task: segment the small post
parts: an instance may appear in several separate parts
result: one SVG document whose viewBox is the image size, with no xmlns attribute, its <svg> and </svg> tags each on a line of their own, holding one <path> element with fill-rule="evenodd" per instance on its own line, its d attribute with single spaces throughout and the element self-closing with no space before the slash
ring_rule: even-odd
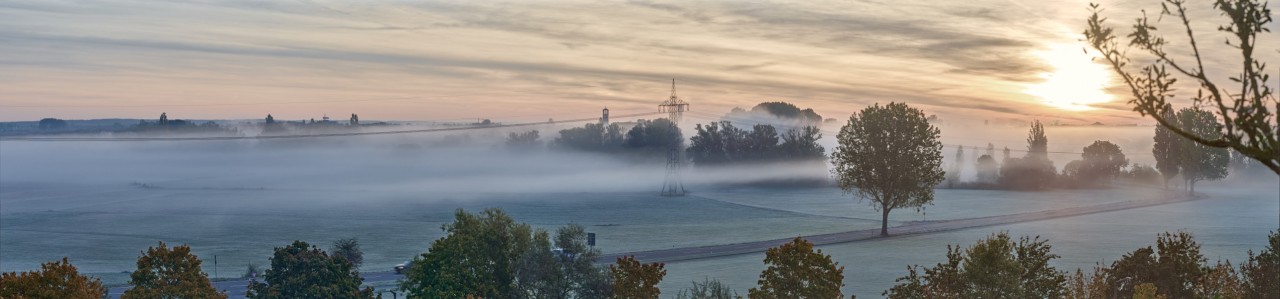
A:
<svg viewBox="0 0 1280 299">
<path fill-rule="evenodd" d="M 214 277 L 216 280 L 219 276 L 218 275 L 218 271 L 217 266 L 218 264 L 217 259 L 217 255 L 214 255 L 214 263 L 215 273 Z"/>
</svg>

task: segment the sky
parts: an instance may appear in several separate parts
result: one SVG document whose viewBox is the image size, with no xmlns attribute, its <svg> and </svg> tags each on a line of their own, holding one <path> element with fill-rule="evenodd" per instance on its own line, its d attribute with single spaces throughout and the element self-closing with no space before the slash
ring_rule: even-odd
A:
<svg viewBox="0 0 1280 299">
<path fill-rule="evenodd" d="M 157 117 L 161 112 L 180 119 L 256 119 L 272 113 L 277 119 L 305 119 L 358 113 L 362 119 L 463 121 L 481 118 L 509 121 L 591 117 L 607 106 L 616 114 L 650 112 L 669 96 L 673 78 L 679 94 L 698 111 L 718 113 L 767 101 L 788 101 L 828 117 L 843 118 L 869 104 L 902 101 L 942 117 L 1023 121 L 1035 119 L 1068 123 L 1151 124 L 1127 107 L 1125 93 L 1108 70 L 1085 53 L 1081 35 L 1089 12 L 1086 1 L 756 1 L 352 1 L 318 0 L 270 1 L 80 1 L 0 0 L 0 121 L 36 120 L 45 117 L 72 119 Z M 1158 12 L 1159 1 L 1103 1 L 1106 13 L 1123 32 L 1142 7 Z M 1226 37 L 1212 30 L 1221 19 L 1205 4 L 1194 7 L 1205 39 L 1220 40 Z M 1276 57 L 1274 44 L 1264 40 L 1261 56 Z M 1230 54 L 1222 46 L 1205 52 Z"/>
</svg>

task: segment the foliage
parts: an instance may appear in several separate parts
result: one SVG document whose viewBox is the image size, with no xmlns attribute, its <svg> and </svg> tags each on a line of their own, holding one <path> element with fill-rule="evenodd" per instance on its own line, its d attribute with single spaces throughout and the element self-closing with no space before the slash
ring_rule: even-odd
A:
<svg viewBox="0 0 1280 299">
<path fill-rule="evenodd" d="M 1225 148 L 1214 148 L 1184 139 L 1179 142 L 1181 156 L 1179 167 L 1184 180 L 1187 184 L 1189 191 L 1194 192 L 1194 182 L 1202 180 L 1218 180 L 1226 177 L 1229 164 L 1229 151 Z M 1185 108 L 1178 111 L 1176 121 L 1182 128 L 1188 132 L 1207 138 L 1219 138 L 1221 134 L 1221 128 L 1213 114 L 1207 111 L 1193 108 Z"/>
<path fill-rule="evenodd" d="M 332 256 L 346 259 L 352 266 L 352 267 L 357 269 L 363 264 L 363 253 L 356 238 L 352 237 L 353 238 L 340 239 L 334 241 L 330 250 Z"/>
<path fill-rule="evenodd" d="M 78 299 L 92 299 L 103 298 L 108 292 L 99 279 L 93 279 L 79 274 L 77 268 L 70 264 L 66 257 L 59 261 L 43 263 L 39 271 L 17 273 L 13 272 L 0 273 L 0 298 L 55 298 Z"/>
<path fill-rule="evenodd" d="M 740 298 L 740 296 L 726 285 L 717 280 L 708 279 L 704 278 L 703 282 L 693 281 L 690 289 L 681 290 L 676 296 L 677 299 L 729 299 Z"/>
<path fill-rule="evenodd" d="M 1161 184 L 1164 180 L 1160 172 L 1150 166 L 1143 164 L 1133 164 L 1125 175 L 1125 178 L 1133 182 L 1142 184 L 1157 185 Z"/>
<path fill-rule="evenodd" d="M 218 292 L 212 285 L 206 273 L 201 272 L 201 260 L 190 253 L 190 247 L 185 245 L 176 246 L 171 249 L 163 242 L 159 242 L 158 246 L 149 248 L 137 261 L 137 268 L 130 276 L 129 284 L 133 287 L 122 294 L 121 299 L 140 298 L 227 298 L 227 294 Z"/>
<path fill-rule="evenodd" d="M 535 232 L 531 245 L 520 258 L 516 273 L 517 289 L 517 297 L 526 298 L 607 298 L 611 292 L 607 274 L 593 264 L 601 253 L 586 246 L 586 231 L 581 225 L 572 224 L 556 230 L 555 240 L 551 240 L 546 232 L 540 230 Z M 556 250 L 551 249 L 554 241 Z"/>
<path fill-rule="evenodd" d="M 514 132 L 508 133 L 508 136 L 504 144 L 509 148 L 528 149 L 534 148 L 542 144 L 539 140 L 539 130 L 531 130 L 524 132 Z"/>
<path fill-rule="evenodd" d="M 756 125 L 749 131 L 738 128 L 728 121 L 707 123 L 706 125 L 698 124 L 695 128 L 696 133 L 691 139 L 691 144 L 687 151 L 692 161 L 698 165 L 718 165 L 738 163 L 810 160 L 823 158 L 825 149 L 816 142 L 822 135 L 817 127 L 806 127 L 790 130 L 780 135 L 772 125 L 760 124 Z"/>
<path fill-rule="evenodd" d="M 68 122 L 64 120 L 55 118 L 43 118 L 38 123 L 38 128 L 42 130 L 49 130 L 62 129 L 68 127 Z"/>
<path fill-rule="evenodd" d="M 764 112 L 779 118 L 797 120 L 809 124 L 817 124 L 821 122 L 823 118 L 812 109 L 806 109 L 802 110 L 792 104 L 784 102 L 765 102 L 759 104 L 751 109 L 752 112 Z"/>
<path fill-rule="evenodd" d="M 644 149 L 664 151 L 675 145 L 681 144 L 683 140 L 682 134 L 676 124 L 665 118 L 660 118 L 651 121 L 642 119 L 637 121 L 635 125 L 625 135 L 624 147 L 630 149 Z"/>
<path fill-rule="evenodd" d="M 1023 158 L 1010 158 L 1001 166 L 999 183 L 1006 188 L 1018 190 L 1038 190 L 1047 189 L 1057 177 L 1057 173 L 1052 161 L 1047 158 L 1047 137 L 1044 132 L 1043 125 L 1037 120 L 1032 125 L 1027 136 L 1028 152 Z"/>
<path fill-rule="evenodd" d="M 812 243 L 798 237 L 791 242 L 767 250 L 764 262 L 768 267 L 761 273 L 758 282 L 758 288 L 749 289 L 748 297 L 755 299 L 791 298 L 839 298 L 843 296 L 840 289 L 844 284 L 844 267 L 833 261 L 829 255 L 822 254 L 821 250 L 814 252 Z"/>
<path fill-rule="evenodd" d="M 1166 51 L 1171 42 L 1158 33 L 1159 29 L 1144 15 L 1136 20 L 1126 47 L 1121 47 L 1118 34 L 1106 22 L 1097 4 L 1091 4 L 1092 14 L 1087 20 L 1086 39 L 1119 76 L 1131 92 L 1132 98 L 1129 102 L 1135 111 L 1152 118 L 1171 132 L 1205 146 L 1234 149 L 1266 166 L 1274 172 L 1280 175 L 1280 129 L 1275 124 L 1276 118 L 1269 106 L 1274 104 L 1274 93 L 1267 81 L 1271 79 L 1265 69 L 1266 63 L 1255 58 L 1254 53 L 1259 33 L 1270 31 L 1268 24 L 1273 20 L 1266 2 L 1255 0 L 1215 0 L 1211 6 L 1229 21 L 1216 29 L 1227 34 L 1226 43 L 1238 52 L 1238 57 L 1202 57 L 1201 53 L 1216 53 L 1211 51 L 1201 52 L 1184 0 L 1165 0 L 1159 18 L 1168 16 L 1179 22 L 1181 29 L 1173 32 L 1185 32 L 1187 48 Z M 1181 78 L 1196 88 L 1196 95 L 1192 99 L 1196 106 L 1207 106 L 1225 125 L 1225 133 L 1219 136 L 1204 136 L 1168 117 L 1170 100 L 1180 86 L 1177 82 Z M 1210 79 L 1203 61 L 1228 61 L 1223 59 L 1235 60 L 1241 68 L 1238 73 L 1230 73 L 1225 86 L 1220 78 Z M 1156 58 L 1134 70 L 1130 65 L 1129 47 L 1135 47 L 1143 53 Z M 1179 53 L 1191 53 L 1184 57 Z"/>
<path fill-rule="evenodd" d="M 682 134 L 672 121 L 664 118 L 660 118 L 651 121 L 642 119 L 637 121 L 634 126 L 625 132 L 619 124 L 590 123 L 580 127 L 561 130 L 558 137 L 550 143 L 556 147 L 575 150 L 606 153 L 618 153 L 626 151 L 659 152 L 663 153 L 674 144 L 678 144 L 683 142 Z"/>
<path fill-rule="evenodd" d="M 472 214 L 460 209 L 455 212 L 455 222 L 441 226 L 447 236 L 432 242 L 428 251 L 416 258 L 401 283 L 401 288 L 408 292 L 409 298 L 461 298 L 469 295 L 487 298 L 511 298 L 516 292 L 516 267 L 528 250 L 533 239 L 533 230 L 526 224 L 517 223 L 500 209 L 488 209 L 478 214 Z"/>
<path fill-rule="evenodd" d="M 557 147 L 576 150 L 594 152 L 615 152 L 620 150 L 625 138 L 620 127 L 616 123 L 607 125 L 595 123 L 589 123 L 584 126 L 561 130 L 558 137 L 551 143 Z"/>
<path fill-rule="evenodd" d="M 1152 151 L 1156 162 L 1156 167 L 1163 176 L 1163 183 L 1167 189 L 1169 180 L 1181 174 L 1180 173 L 1183 156 L 1182 150 L 1185 139 L 1170 131 L 1168 127 L 1162 126 L 1157 126 L 1155 130 L 1154 143 Z M 1163 117 L 1167 119 L 1176 120 L 1175 114 L 1171 108 L 1166 107 L 1163 113 Z"/>
<path fill-rule="evenodd" d="M 1059 256 L 1051 253 L 1046 240 L 1024 237 L 1015 243 L 1004 231 L 985 238 L 962 252 L 958 247 L 948 246 L 947 262 L 924 270 L 924 276 L 919 275 L 920 266 L 908 267 L 908 275 L 897 279 L 899 283 L 883 294 L 889 298 L 1057 298 L 1062 296 L 1067 288 L 1065 273 L 1056 270 L 1049 262 Z"/>
<path fill-rule="evenodd" d="M 544 230 L 534 230 L 529 225 L 517 222 L 499 209 L 488 209 L 478 214 L 471 214 L 459 209 L 455 214 L 455 221 L 442 227 L 448 235 L 433 242 L 429 250 L 415 259 L 400 286 L 412 298 L 462 298 L 468 296 L 489 298 L 607 298 L 611 290 L 609 277 L 594 264 L 600 253 L 586 245 L 586 230 L 579 225 L 568 225 L 557 230 L 554 238 Z"/>
<path fill-rule="evenodd" d="M 1189 233 L 1183 232 L 1172 234 L 1166 232 L 1158 236 L 1156 250 L 1149 247 L 1140 248 L 1123 256 L 1120 260 L 1115 261 L 1109 268 L 1102 269 L 1109 287 L 1117 291 L 1117 295 L 1126 298 L 1134 295 L 1134 286 L 1146 283 L 1153 283 L 1160 294 L 1173 298 L 1192 298 L 1195 284 L 1204 276 L 1207 268 L 1204 264 L 1205 260 L 1199 251 L 1200 247 Z"/>
<path fill-rule="evenodd" d="M 990 154 L 984 154 L 977 159 L 976 164 L 977 178 L 979 182 L 986 183 L 995 183 L 999 177 L 999 165 Z"/>
<path fill-rule="evenodd" d="M 896 208 L 920 207 L 933 201 L 933 187 L 943 180 L 944 174 L 941 168 L 941 144 L 938 140 L 940 131 L 927 121 L 923 112 L 904 103 L 891 103 L 884 106 L 876 104 L 852 115 L 837 137 L 839 145 L 831 157 L 838 184 L 845 193 L 855 193 L 858 197 L 870 199 L 874 207 L 883 213 L 881 235 L 887 236 L 888 216 L 890 211 Z"/>
<path fill-rule="evenodd" d="M 632 256 L 618 257 L 616 264 L 608 266 L 613 278 L 613 298 L 639 299 L 646 298 L 658 298 L 660 294 L 657 284 L 661 282 L 662 278 L 666 275 L 665 264 L 659 263 L 642 264 Z"/>
<path fill-rule="evenodd" d="M 246 296 L 251 299 L 282 298 L 375 298 L 372 288 L 360 288 L 363 280 L 357 270 L 344 258 L 329 255 L 319 248 L 302 241 L 295 241 L 288 246 L 276 248 L 271 261 L 271 266 L 263 276 L 265 282 L 251 281 Z"/>
<path fill-rule="evenodd" d="M 954 188 L 956 184 L 960 182 L 964 166 L 964 147 L 960 145 L 957 149 L 955 156 L 955 162 L 951 166 L 950 170 L 946 174 L 946 180 L 948 188 Z"/>
<path fill-rule="evenodd" d="M 1081 170 L 1081 174 L 1087 177 L 1090 181 L 1103 180 L 1109 180 L 1120 176 L 1124 167 L 1128 166 L 1129 161 L 1119 147 L 1111 142 L 1098 140 L 1082 149 L 1082 158 L 1083 164 Z"/>
<path fill-rule="evenodd" d="M 1280 298 L 1280 231 L 1273 231 L 1268 237 L 1268 246 L 1255 256 L 1251 249 L 1247 262 L 1240 265 L 1240 272 L 1242 279 L 1244 292 L 1248 298 Z"/>
</svg>

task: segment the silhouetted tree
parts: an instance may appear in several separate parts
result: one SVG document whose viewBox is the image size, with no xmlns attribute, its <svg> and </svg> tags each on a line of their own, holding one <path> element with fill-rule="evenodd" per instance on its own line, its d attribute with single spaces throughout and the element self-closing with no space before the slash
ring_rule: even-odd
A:
<svg viewBox="0 0 1280 299">
<path fill-rule="evenodd" d="M 1128 160 L 1118 146 L 1110 142 L 1098 140 L 1082 149 L 1082 154 L 1083 164 L 1080 170 L 1089 182 L 1095 182 L 1099 180 L 1109 180 L 1118 177 L 1122 172 L 1123 168 L 1128 165 Z"/>
<path fill-rule="evenodd" d="M 505 142 L 505 145 L 510 148 L 527 149 L 535 148 L 541 144 L 539 141 L 539 131 L 535 130 L 530 130 L 530 131 L 518 133 L 514 132 L 509 133 L 508 137 Z"/>
<path fill-rule="evenodd" d="M 1001 167 L 1000 182 L 1004 187 L 1011 189 L 1035 190 L 1048 188 L 1056 178 L 1057 171 L 1047 156 L 1047 139 L 1042 124 L 1037 120 L 1032 125 L 1027 136 L 1028 152 L 1024 157 L 1008 159 Z"/>
<path fill-rule="evenodd" d="M 1206 270 L 1204 257 L 1200 253 L 1200 246 L 1189 233 L 1181 232 L 1171 234 L 1166 232 L 1158 236 L 1156 251 L 1148 246 L 1126 254 L 1107 268 L 1102 269 L 1106 280 L 1111 289 L 1116 290 L 1119 298 L 1130 298 L 1134 292 L 1134 286 L 1146 283 L 1153 283 L 1159 294 L 1174 298 L 1193 298 L 1195 284 L 1200 281 Z"/>
<path fill-rule="evenodd" d="M 650 121 L 641 119 L 626 133 L 623 146 L 630 149 L 643 149 L 664 151 L 675 145 L 683 143 L 683 137 L 678 127 L 672 122 L 664 117 Z"/>
<path fill-rule="evenodd" d="M 1269 234 L 1267 246 L 1256 255 L 1250 249 L 1247 261 L 1240 265 L 1240 273 L 1243 279 L 1243 288 L 1248 298 L 1280 298 L 1280 232 L 1273 231 Z"/>
<path fill-rule="evenodd" d="M 954 162 L 951 168 L 947 173 L 947 180 L 946 178 L 948 188 L 953 188 L 959 183 L 961 179 L 961 175 L 963 171 L 964 151 L 964 146 L 958 146 L 955 156 Z"/>
<path fill-rule="evenodd" d="M 918 208 L 933 201 L 933 187 L 943 180 L 945 174 L 941 169 L 941 144 L 938 140 L 940 132 L 926 120 L 923 112 L 904 103 L 891 103 L 884 106 L 876 104 L 852 115 L 837 137 L 839 145 L 831 157 L 838 185 L 846 192 L 871 200 L 873 207 L 882 212 L 881 236 L 887 236 L 888 216 L 892 209 L 912 207 Z"/>
<path fill-rule="evenodd" d="M 218 292 L 212 285 L 206 273 L 201 272 L 201 262 L 199 258 L 191 254 L 190 247 L 183 245 L 169 248 L 161 241 L 158 246 L 149 248 L 137 261 L 137 269 L 131 275 L 129 284 L 133 287 L 122 294 L 121 299 L 142 298 L 227 298 L 227 294 Z"/>
<path fill-rule="evenodd" d="M 1207 146 L 1184 139 L 1180 141 L 1182 157 L 1180 166 L 1182 175 L 1190 193 L 1194 193 L 1194 186 L 1197 181 L 1206 180 L 1218 180 L 1226 177 L 1228 170 L 1230 156 L 1227 149 Z M 1221 127 L 1211 112 L 1193 108 L 1185 108 L 1178 111 L 1176 123 L 1185 131 L 1207 138 L 1219 138 L 1221 134 Z"/>
<path fill-rule="evenodd" d="M 99 279 L 82 276 L 75 267 L 69 263 L 66 257 L 60 261 L 42 263 L 40 271 L 22 272 L 6 272 L 0 275 L 0 298 L 56 298 L 79 299 L 93 299 L 104 298 L 108 290 L 104 287 Z"/>
<path fill-rule="evenodd" d="M 663 263 L 657 263 L 643 264 L 631 256 L 618 257 L 616 264 L 608 266 L 613 278 L 613 298 L 622 298 L 642 299 L 646 298 L 655 299 L 659 297 L 660 290 L 657 286 L 666 274 Z"/>
<path fill-rule="evenodd" d="M 1270 78 L 1265 68 L 1266 63 L 1254 57 L 1259 32 L 1270 32 L 1271 13 L 1265 1 L 1251 0 L 1215 1 L 1211 6 L 1230 20 L 1216 28 L 1227 35 L 1226 43 L 1238 51 L 1238 57 L 1231 57 L 1242 69 L 1237 73 L 1230 73 L 1225 86 L 1220 78 L 1210 79 L 1203 61 L 1221 61 L 1201 56 L 1202 53 L 1219 53 L 1214 51 L 1202 52 L 1196 41 L 1184 0 L 1167 0 L 1162 5 L 1160 18 L 1167 16 L 1177 19 L 1182 28 L 1172 31 L 1187 36 L 1187 48 L 1170 50 L 1171 42 L 1160 35 L 1156 26 L 1150 23 L 1145 15 L 1137 19 L 1125 47 L 1120 46 L 1119 37 L 1100 15 L 1101 10 L 1097 4 L 1091 4 L 1092 14 L 1087 20 L 1086 39 L 1119 76 L 1131 92 L 1134 110 L 1152 118 L 1175 134 L 1209 147 L 1234 149 L 1266 166 L 1276 174 L 1280 174 L 1280 132 L 1271 106 L 1275 100 L 1272 87 L 1266 83 Z M 1207 105 L 1225 124 L 1225 133 L 1218 136 L 1204 136 L 1168 117 L 1167 108 L 1178 87 L 1178 77 L 1198 90 L 1192 100 L 1198 105 Z M 1143 59 L 1135 66 L 1129 57 L 1128 47 L 1134 47 L 1155 59 Z M 1190 53 L 1190 56 L 1175 56 L 1170 53 Z"/>
<path fill-rule="evenodd" d="M 822 254 L 821 250 L 814 251 L 812 242 L 796 237 L 793 241 L 767 250 L 764 262 L 768 267 L 761 273 L 758 282 L 758 288 L 749 289 L 749 298 L 756 299 L 814 298 L 842 298 L 841 288 L 844 284 L 843 267 L 834 262 L 829 255 Z"/>
<path fill-rule="evenodd" d="M 54 118 L 43 118 L 38 123 L 38 128 L 42 130 L 53 130 L 66 128 L 68 124 L 65 120 Z"/>
<path fill-rule="evenodd" d="M 811 126 L 806 126 L 798 129 L 789 130 L 782 135 L 782 143 L 778 146 L 779 158 L 786 160 L 814 160 L 825 159 L 825 149 L 816 141 L 822 138 L 821 130 L 817 127 Z"/>
<path fill-rule="evenodd" d="M 1164 188 L 1168 188 L 1168 181 L 1180 174 L 1183 157 L 1182 150 L 1186 141 L 1180 136 L 1170 131 L 1168 127 L 1162 126 L 1156 126 L 1152 152 L 1156 162 L 1156 167 L 1160 172 L 1163 177 Z M 1162 113 L 1166 119 L 1175 120 L 1177 119 L 1173 110 L 1167 104 Z"/>
<path fill-rule="evenodd" d="M 358 272 L 345 258 L 329 255 L 320 249 L 302 241 L 295 241 L 288 246 L 276 248 L 271 261 L 271 267 L 265 271 L 264 282 L 254 280 L 249 283 L 246 297 L 253 299 L 300 298 L 375 298 L 372 288 L 360 288 L 363 280 Z"/>
<path fill-rule="evenodd" d="M 363 263 L 363 253 L 358 242 L 357 238 L 352 237 L 352 238 L 339 239 L 334 241 L 330 250 L 332 256 L 345 259 L 353 266 L 351 267 L 358 269 Z"/>
<path fill-rule="evenodd" d="M 999 177 L 999 165 L 991 155 L 982 155 L 977 159 L 976 163 L 977 177 L 980 182 L 985 183 L 995 183 Z"/>
</svg>

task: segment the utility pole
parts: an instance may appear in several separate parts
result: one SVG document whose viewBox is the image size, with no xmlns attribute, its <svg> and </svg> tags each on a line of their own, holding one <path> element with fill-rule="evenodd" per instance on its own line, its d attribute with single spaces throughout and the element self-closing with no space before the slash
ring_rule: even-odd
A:
<svg viewBox="0 0 1280 299">
<path fill-rule="evenodd" d="M 682 182 L 681 173 L 683 162 L 683 137 L 681 142 L 675 143 L 669 147 L 665 178 L 661 195 L 664 196 L 684 196 L 686 191 Z M 676 126 L 676 130 L 679 131 L 679 124 L 681 120 L 683 112 L 689 111 L 689 104 L 677 97 L 675 85 L 675 79 L 672 79 L 672 87 L 670 97 L 659 105 L 659 112 L 664 112 L 668 113 L 668 119 Z"/>
</svg>

